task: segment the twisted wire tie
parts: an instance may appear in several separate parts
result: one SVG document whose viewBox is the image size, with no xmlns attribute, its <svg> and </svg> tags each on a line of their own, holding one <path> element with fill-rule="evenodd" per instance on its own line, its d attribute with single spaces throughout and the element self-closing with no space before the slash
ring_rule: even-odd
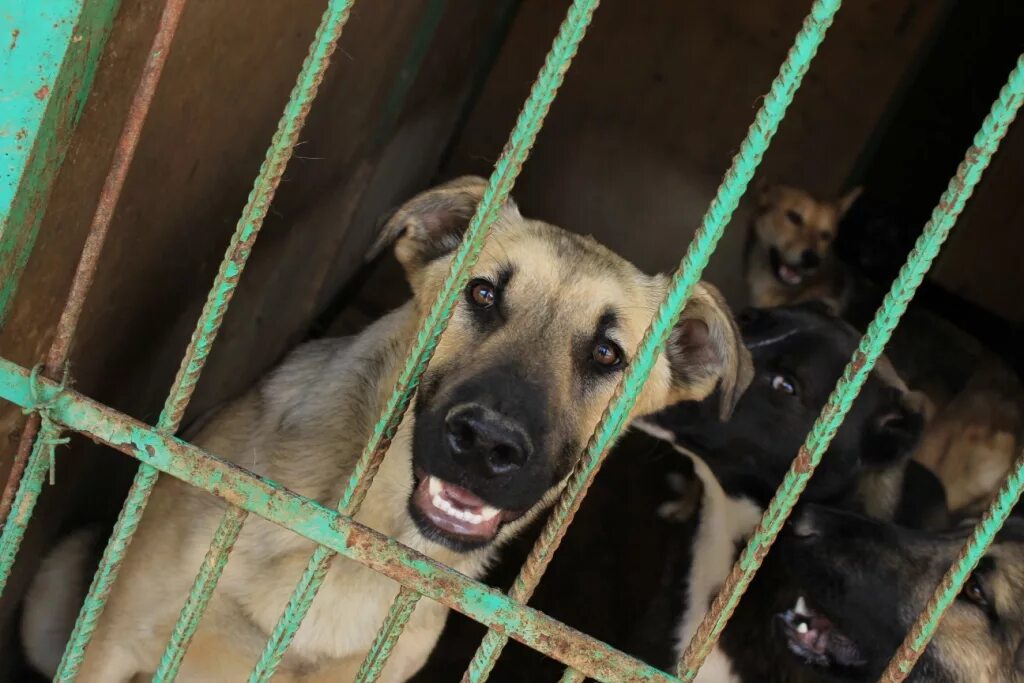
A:
<svg viewBox="0 0 1024 683">
<path fill-rule="evenodd" d="M 29 379 L 29 391 L 31 403 L 22 409 L 22 413 L 27 416 L 34 412 L 39 414 L 41 426 L 36 442 L 48 448 L 49 474 L 49 482 L 51 486 L 55 485 L 56 477 L 55 448 L 70 442 L 70 437 L 49 436 L 59 433 L 57 423 L 49 414 L 57 394 L 44 401 L 40 399 L 41 393 L 39 378 L 42 367 L 40 363 L 32 368 Z M 63 377 L 58 386 L 59 393 L 64 391 L 68 375 L 68 366 L 65 365 Z"/>
</svg>

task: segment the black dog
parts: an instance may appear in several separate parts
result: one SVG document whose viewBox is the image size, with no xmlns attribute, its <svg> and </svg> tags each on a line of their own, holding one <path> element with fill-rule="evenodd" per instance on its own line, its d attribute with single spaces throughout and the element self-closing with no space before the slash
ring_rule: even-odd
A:
<svg viewBox="0 0 1024 683">
<path fill-rule="evenodd" d="M 680 518 L 695 510 L 681 541 L 689 546 L 667 570 L 677 583 L 655 607 L 649 621 L 661 634 L 645 633 L 644 642 L 664 641 L 668 612 L 674 612 L 674 652 L 668 659 L 649 647 L 644 654 L 663 667 L 680 656 L 788 468 L 859 340 L 859 333 L 817 304 L 803 304 L 791 307 L 747 311 L 739 320 L 744 341 L 754 360 L 755 377 L 727 423 L 717 425 L 707 418 L 715 413 L 714 397 L 699 403 L 683 403 L 638 422 L 638 426 L 690 456 L 700 487 L 686 486 L 684 498 L 663 507 L 663 514 Z M 822 502 L 912 526 L 943 525 L 945 506 L 941 483 L 909 458 L 924 423 L 895 374 L 884 363 L 870 375 L 802 498 Z M 697 680 L 704 681 L 800 681 L 800 667 L 770 635 L 771 614 L 777 611 L 773 562 L 767 563 Z M 699 505 L 689 499 L 701 488 Z"/>
<path fill-rule="evenodd" d="M 968 529 L 944 533 L 917 532 L 843 512 L 811 505 L 794 517 L 779 542 L 778 559 L 786 568 L 787 587 L 793 596 L 791 607 L 777 614 L 780 638 L 798 661 L 819 673 L 824 680 L 868 683 L 877 680 L 967 538 Z M 937 683 L 1018 683 L 1024 680 L 1024 524 L 1012 519 L 982 560 L 941 624 L 908 681 Z"/>
</svg>

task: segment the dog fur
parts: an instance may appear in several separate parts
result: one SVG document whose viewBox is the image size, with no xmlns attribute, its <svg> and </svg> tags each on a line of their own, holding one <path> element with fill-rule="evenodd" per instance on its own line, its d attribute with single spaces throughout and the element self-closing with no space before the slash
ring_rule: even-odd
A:
<svg viewBox="0 0 1024 683">
<path fill-rule="evenodd" d="M 750 224 L 744 259 L 744 267 L 752 305 L 759 307 L 770 307 L 810 300 L 823 300 L 837 313 L 844 311 L 848 303 L 849 288 L 846 283 L 850 275 L 835 255 L 834 243 L 838 233 L 840 221 L 861 193 L 861 188 L 855 188 L 834 201 L 823 201 L 799 188 L 761 183 L 757 190 L 757 208 Z"/>
<path fill-rule="evenodd" d="M 730 421 L 719 426 L 706 424 L 701 416 L 713 401 L 676 406 L 636 422 L 637 427 L 671 444 L 691 461 L 698 486 L 676 479 L 681 498 L 664 504 L 659 514 L 682 523 L 694 515 L 697 523 L 683 565 L 672 568 L 685 586 L 683 611 L 676 630 L 674 658 L 678 658 L 691 639 L 785 473 L 859 336 L 851 327 L 814 303 L 796 306 L 745 312 L 740 317 L 743 337 L 754 358 L 755 376 L 749 389 L 740 400 Z M 945 523 L 941 486 L 908 461 L 923 422 L 908 400 L 908 392 L 884 363 L 870 377 L 855 408 L 834 439 L 803 497 L 864 512 L 882 519 L 921 525 Z M 751 619 L 746 605 L 741 610 L 695 680 L 710 683 L 736 683 L 767 680 L 759 663 L 771 661 L 773 645 L 755 632 L 735 637 Z M 771 573 L 755 578 L 754 593 L 772 593 Z M 760 621 L 762 612 L 754 609 L 752 618 Z"/>
<path fill-rule="evenodd" d="M 669 283 L 665 275 L 649 276 L 590 239 L 523 217 L 510 201 L 502 207 L 469 281 L 356 520 L 469 576 L 479 577 L 502 544 L 554 500 L 599 418 Z M 196 438 L 197 445 L 328 506 L 335 504 L 401 370 L 407 352 L 450 267 L 451 259 L 487 186 L 484 180 L 467 176 L 417 196 L 389 217 L 378 245 L 392 244 L 413 290 L 413 299 L 354 338 L 314 341 L 299 348 L 253 390 L 215 415 Z M 159 480 L 87 653 L 79 680 L 109 682 L 153 672 L 224 508 L 224 502 L 168 476 Z M 249 517 L 182 666 L 180 681 L 239 680 L 249 673 L 314 549 L 309 541 L 257 517 Z M 354 562 L 337 558 L 281 665 L 277 680 L 352 680 L 397 590 L 394 582 Z M 720 413 L 725 418 L 751 378 L 750 361 L 728 309 L 713 288 L 699 284 L 636 403 L 635 414 L 653 412 L 680 400 L 698 400 L 717 389 L 723 398 Z M 440 633 L 448 610 L 432 601 L 420 601 L 390 659 L 381 680 L 404 681 L 421 667 Z M 28 620 L 56 609 L 41 590 L 25 607 Z M 435 483 L 449 503 L 470 517 L 446 516 L 431 502 Z M 78 563 L 58 552 L 49 562 L 64 569 L 68 582 Z M 32 655 L 36 666 L 52 669 L 53 656 Z M 494 508 L 499 522 L 480 521 Z"/>
</svg>

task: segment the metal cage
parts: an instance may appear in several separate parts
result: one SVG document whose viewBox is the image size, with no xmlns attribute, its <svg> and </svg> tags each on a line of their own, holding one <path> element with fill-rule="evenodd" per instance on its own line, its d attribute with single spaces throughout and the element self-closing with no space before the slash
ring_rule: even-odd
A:
<svg viewBox="0 0 1024 683">
<path fill-rule="evenodd" d="M 488 186 L 380 418 L 336 509 L 329 509 L 174 437 L 354 1 L 330 0 L 156 424 L 146 425 L 65 387 L 61 376 L 110 222 L 186 0 L 167 0 L 104 187 L 46 363 L 32 370 L 0 358 L 0 396 L 30 414 L 0 506 L 0 591 L 6 583 L 63 430 L 73 430 L 138 459 L 140 465 L 62 659 L 56 680 L 73 680 L 158 476 L 169 474 L 229 502 L 167 646 L 154 680 L 172 680 L 248 515 L 254 513 L 313 541 L 317 546 L 249 681 L 270 680 L 337 554 L 359 562 L 399 583 L 397 595 L 356 680 L 375 681 L 418 601 L 424 596 L 460 612 L 490 628 L 462 680 L 485 681 L 509 637 L 567 665 L 562 681 L 693 681 L 786 520 L 1024 100 L 1024 54 L 1017 63 L 813 427 L 784 480 L 673 675 L 657 670 L 526 605 L 611 446 L 624 428 L 633 403 L 786 112 L 840 5 L 840 0 L 816 0 L 671 281 L 670 289 L 508 595 L 472 580 L 352 520 L 362 502 L 501 205 L 508 196 L 597 7 L 599 0 L 574 0 L 490 178 Z M 0 321 L 9 309 L 70 133 L 88 93 L 95 64 L 117 10 L 117 0 L 67 0 L 48 9 L 71 21 L 49 25 L 25 3 L 15 10 L 36 31 L 30 48 L 41 61 L 48 85 L 18 111 L 26 136 L 15 146 L 0 138 L 0 154 L 12 162 L 0 171 Z M 1024 459 L 1020 459 L 882 677 L 885 682 L 907 677 L 948 608 L 1024 490 Z M 2 75 L 16 91 L 21 71 L 11 62 Z"/>
</svg>

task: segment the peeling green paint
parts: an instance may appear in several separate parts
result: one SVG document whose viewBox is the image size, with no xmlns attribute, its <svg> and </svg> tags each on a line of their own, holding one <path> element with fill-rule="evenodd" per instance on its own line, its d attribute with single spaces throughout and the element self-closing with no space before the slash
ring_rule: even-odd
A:
<svg viewBox="0 0 1024 683">
<path fill-rule="evenodd" d="M 157 423 L 157 429 L 170 434 L 177 430 L 200 377 L 256 238 L 295 146 L 341 33 L 348 19 L 353 0 L 331 0 L 323 15 L 266 155 L 221 264 Z M 57 680 L 73 680 L 82 662 L 86 648 L 105 605 L 125 552 L 141 519 L 158 476 L 158 470 L 144 462 L 139 468 L 117 521 L 84 602 L 56 676 Z M 199 589 L 212 592 L 216 584 L 216 576 Z M 192 619 L 183 614 L 181 619 Z"/>
<path fill-rule="evenodd" d="M 19 0 L 0 0 L 0 176 L 0 330 L 9 312 L 23 271 L 34 245 L 50 193 L 91 88 L 101 54 L 119 6 L 119 0 L 46 0 L 42 2 Z"/>
<path fill-rule="evenodd" d="M 187 599 L 172 630 L 172 635 L 152 680 L 157 683 L 174 680 L 189 644 L 197 628 L 218 580 L 228 560 L 229 555 L 241 531 L 248 511 L 230 505 L 223 515 L 207 554 L 199 569 Z"/>
</svg>

